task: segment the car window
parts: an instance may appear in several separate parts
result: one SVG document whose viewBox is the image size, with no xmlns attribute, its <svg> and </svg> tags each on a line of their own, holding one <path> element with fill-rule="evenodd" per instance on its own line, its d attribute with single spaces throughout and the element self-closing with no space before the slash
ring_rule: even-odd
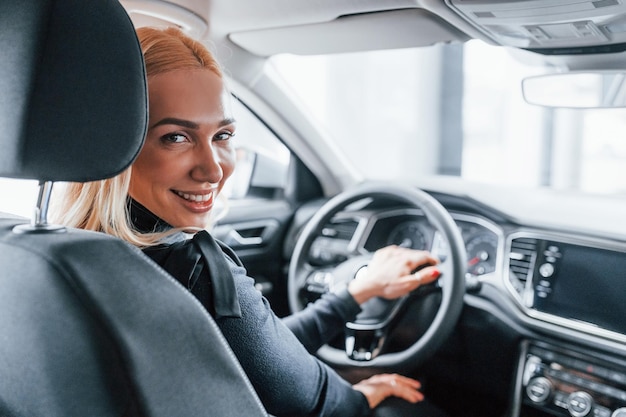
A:
<svg viewBox="0 0 626 417">
<path fill-rule="evenodd" d="M 329 134 L 329 138 L 345 152 L 366 179 L 405 179 L 411 181 L 430 175 L 450 175 L 484 183 L 581 191 L 591 193 L 622 194 L 626 189 L 626 176 L 620 174 L 626 156 L 626 141 L 623 137 L 626 110 L 584 110 L 548 109 L 525 103 L 521 93 L 521 82 L 524 77 L 559 71 L 538 62 L 524 63 L 510 49 L 492 46 L 475 39 L 462 45 L 438 45 L 433 47 L 318 56 L 279 55 L 272 59 L 273 65 Z"/>
<path fill-rule="evenodd" d="M 0 178 L 0 212 L 8 213 L 26 217 L 31 217 L 37 200 L 38 192 L 37 181 L 19 180 Z"/>
<path fill-rule="evenodd" d="M 247 107 L 241 101 L 233 99 L 233 111 L 237 123 L 236 134 L 233 139 L 237 155 L 237 163 L 236 168 L 232 176 L 228 181 L 224 191 L 225 196 L 231 200 L 240 200 L 250 197 L 256 198 L 271 195 L 276 195 L 275 191 L 284 189 L 287 180 L 288 168 L 291 156 L 289 150 L 261 120 Z"/>
</svg>

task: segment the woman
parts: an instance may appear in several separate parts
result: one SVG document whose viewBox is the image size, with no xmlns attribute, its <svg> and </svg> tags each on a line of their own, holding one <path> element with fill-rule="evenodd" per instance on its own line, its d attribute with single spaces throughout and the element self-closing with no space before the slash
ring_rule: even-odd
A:
<svg viewBox="0 0 626 417">
<path fill-rule="evenodd" d="M 385 248 L 376 253 L 365 276 L 351 282 L 346 290 L 337 294 L 328 294 L 317 303 L 283 322 L 274 315 L 267 302 L 256 289 L 232 250 L 215 241 L 206 231 L 216 199 L 233 170 L 235 160 L 232 139 L 235 134 L 235 123 L 229 107 L 229 98 L 219 66 L 204 46 L 175 29 L 140 28 L 138 33 L 145 59 L 149 91 L 149 126 L 145 144 L 131 168 L 113 179 L 87 184 L 68 184 L 59 211 L 58 220 L 65 225 L 110 233 L 138 246 L 193 293 L 215 319 L 252 382 L 269 413 L 279 415 L 366 416 L 387 397 L 399 397 L 413 404 L 423 399 L 418 381 L 398 375 L 378 375 L 351 386 L 328 367 L 310 354 L 332 338 L 347 320 L 353 319 L 359 311 L 359 304 L 375 296 L 395 298 L 438 278 L 437 261 L 427 253 L 395 247 Z M 414 275 L 410 272 L 420 266 L 426 266 Z"/>
</svg>

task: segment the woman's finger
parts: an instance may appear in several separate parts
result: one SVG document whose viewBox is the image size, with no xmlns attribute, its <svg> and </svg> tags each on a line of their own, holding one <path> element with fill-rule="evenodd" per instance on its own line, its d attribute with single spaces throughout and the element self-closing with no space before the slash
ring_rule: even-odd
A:
<svg viewBox="0 0 626 417">
<path fill-rule="evenodd" d="M 389 384 L 391 388 L 391 395 L 397 397 L 401 398 L 413 403 L 421 401 L 425 398 L 419 390 L 421 388 L 421 384 L 416 380 L 399 375 L 395 374 L 390 375 Z"/>
</svg>

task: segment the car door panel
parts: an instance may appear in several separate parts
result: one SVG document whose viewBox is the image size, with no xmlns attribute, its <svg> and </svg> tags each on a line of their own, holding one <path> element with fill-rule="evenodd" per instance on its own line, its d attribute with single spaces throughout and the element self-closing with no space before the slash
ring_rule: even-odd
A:
<svg viewBox="0 0 626 417">
<path fill-rule="evenodd" d="M 275 312 L 281 316 L 288 313 L 288 308 L 286 304 L 286 279 L 287 261 L 283 255 L 283 243 L 286 232 L 293 216 L 293 209 L 289 203 L 283 200 L 256 200 L 230 207 L 228 214 L 217 223 L 213 231 L 214 236 L 232 248 L 237 254 L 246 268 L 249 276 L 254 278 L 256 286 L 270 302 Z"/>
</svg>

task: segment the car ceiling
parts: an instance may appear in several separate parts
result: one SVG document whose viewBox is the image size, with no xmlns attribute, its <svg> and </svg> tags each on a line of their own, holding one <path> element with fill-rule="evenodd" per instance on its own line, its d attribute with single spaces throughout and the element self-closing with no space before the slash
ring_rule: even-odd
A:
<svg viewBox="0 0 626 417">
<path fill-rule="evenodd" d="M 426 46 L 441 43 L 464 42 L 472 38 L 481 39 L 489 43 L 549 52 L 540 54 L 522 53 L 519 58 L 540 59 L 556 66 L 573 69 L 596 68 L 623 68 L 624 53 L 607 53 L 609 49 L 626 42 L 626 4 L 621 0 L 325 0 L 274 0 L 261 2 L 257 0 L 121 0 L 137 25 L 176 24 L 194 36 L 232 47 L 235 53 L 245 53 L 260 57 L 266 57 L 277 53 L 314 54 Z"/>
</svg>

